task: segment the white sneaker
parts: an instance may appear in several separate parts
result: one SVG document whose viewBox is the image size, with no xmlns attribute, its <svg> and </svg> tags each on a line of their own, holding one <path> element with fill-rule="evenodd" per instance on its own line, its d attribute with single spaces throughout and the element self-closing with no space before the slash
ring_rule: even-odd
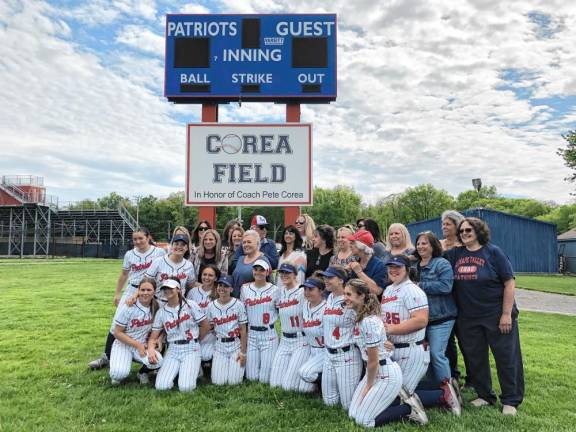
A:
<svg viewBox="0 0 576 432">
<path fill-rule="evenodd" d="M 487 401 L 481 398 L 478 398 L 470 402 L 471 405 L 475 407 L 482 407 L 490 405 L 491 404 Z"/>
<path fill-rule="evenodd" d="M 148 373 L 138 373 L 137 376 L 141 385 L 148 385 L 150 382 Z"/>
<path fill-rule="evenodd" d="M 118 386 L 120 383 L 120 381 L 112 379 L 111 381 L 111 385 L 114 386 Z"/>
<path fill-rule="evenodd" d="M 503 405 L 502 412 L 503 415 L 510 416 L 516 416 L 517 412 L 517 409 L 513 406 L 507 405 Z"/>
<path fill-rule="evenodd" d="M 416 394 L 414 394 L 403 402 L 407 403 L 411 407 L 411 411 L 408 417 L 411 420 L 421 425 L 425 425 L 428 423 L 428 419 L 426 413 L 422 404 L 419 398 Z"/>
<path fill-rule="evenodd" d="M 457 394 L 454 388 L 447 378 L 440 386 L 440 387 L 443 392 L 443 396 L 445 403 L 447 407 L 454 415 L 459 416 L 461 415 L 461 406 L 458 399 Z"/>
<path fill-rule="evenodd" d="M 452 377 L 450 382 L 453 388 L 456 393 L 458 400 L 461 406 L 464 404 L 461 393 L 460 385 L 458 379 Z"/>
</svg>

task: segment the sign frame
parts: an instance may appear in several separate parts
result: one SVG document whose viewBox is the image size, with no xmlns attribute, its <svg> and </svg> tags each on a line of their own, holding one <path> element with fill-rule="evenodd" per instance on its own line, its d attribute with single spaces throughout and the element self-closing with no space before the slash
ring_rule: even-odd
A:
<svg viewBox="0 0 576 432">
<path fill-rule="evenodd" d="M 188 206 L 205 207 L 246 206 L 264 206 L 268 207 L 281 206 L 313 206 L 313 177 L 312 173 L 313 157 L 312 123 L 230 123 L 204 122 L 202 123 L 188 123 L 186 127 L 186 138 L 187 142 L 186 157 L 186 179 L 184 205 Z M 287 128 L 285 127 L 298 128 L 306 128 L 308 137 L 308 164 L 306 171 L 308 178 L 308 198 L 301 201 L 270 201 L 268 198 L 266 202 L 256 201 L 247 201 L 221 200 L 217 202 L 211 201 L 194 201 L 190 199 L 190 186 L 191 180 L 190 161 L 191 153 L 190 130 L 191 127 L 199 128 L 204 127 L 232 127 L 237 128 L 264 127 Z"/>
</svg>

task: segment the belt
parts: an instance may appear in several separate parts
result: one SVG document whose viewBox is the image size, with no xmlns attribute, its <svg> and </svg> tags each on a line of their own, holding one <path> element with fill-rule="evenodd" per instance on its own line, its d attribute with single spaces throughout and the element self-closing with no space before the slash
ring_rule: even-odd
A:
<svg viewBox="0 0 576 432">
<path fill-rule="evenodd" d="M 234 337 L 228 337 L 224 338 L 220 338 L 219 341 L 221 342 L 228 343 L 233 342 L 238 338 Z"/>
<path fill-rule="evenodd" d="M 335 354 L 339 352 L 346 352 L 350 351 L 351 347 L 351 345 L 348 345 L 341 348 L 332 348 L 326 347 L 327 351 L 331 354 Z"/>
<path fill-rule="evenodd" d="M 192 340 L 178 340 L 170 342 L 171 343 L 178 345 L 184 345 L 189 344 L 193 342 L 198 342 L 198 339 L 196 338 Z"/>
<path fill-rule="evenodd" d="M 424 339 L 413 343 L 394 343 L 394 347 L 397 348 L 406 348 L 411 346 L 412 344 L 419 345 L 423 344 L 425 341 Z"/>
<path fill-rule="evenodd" d="M 293 333 L 287 333 L 283 332 L 282 335 L 287 338 L 296 338 L 298 337 L 300 333 L 299 332 Z M 304 336 L 305 334 L 302 332 L 301 334 Z"/>
<path fill-rule="evenodd" d="M 387 364 L 387 360 L 385 359 L 380 359 L 379 361 L 379 365 L 385 365 Z M 363 362 L 365 367 L 367 366 L 367 362 L 365 361 Z"/>
<path fill-rule="evenodd" d="M 274 328 L 274 324 L 267 326 L 250 326 L 249 329 L 255 331 L 266 331 Z"/>
</svg>

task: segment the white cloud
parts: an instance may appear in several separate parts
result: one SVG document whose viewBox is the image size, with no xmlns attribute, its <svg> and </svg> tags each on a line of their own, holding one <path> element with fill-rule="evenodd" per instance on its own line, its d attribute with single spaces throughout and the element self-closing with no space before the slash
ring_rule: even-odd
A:
<svg viewBox="0 0 576 432">
<path fill-rule="evenodd" d="M 560 0 L 500 2 L 496 0 L 417 2 L 402 0 L 375 2 L 366 0 L 325 2 L 320 0 L 242 1 L 221 0 L 218 9 L 233 13 L 337 12 L 339 22 L 338 101 L 329 105 L 302 105 L 302 121 L 314 123 L 315 185 L 331 187 L 338 183 L 353 186 L 368 202 L 422 183 L 431 183 L 454 194 L 470 188 L 470 179 L 481 176 L 485 184 L 496 185 L 502 194 L 566 201 L 573 187 L 562 179 L 569 174 L 555 150 L 564 143 L 560 134 L 576 127 L 576 107 L 560 118 L 549 106 L 518 98 L 513 90 L 531 89 L 535 98 L 576 96 L 576 6 Z M 206 13 L 210 11 L 200 3 L 179 4 L 168 10 L 158 10 L 154 1 L 95 1 L 83 3 L 68 13 L 41 2 L 0 2 L 0 81 L 0 128 L 2 132 L 0 170 L 4 175 L 32 173 L 45 176 L 47 184 L 68 197 L 98 196 L 114 190 L 126 195 L 148 193 L 159 195 L 183 188 L 184 174 L 185 122 L 199 121 L 200 107 L 169 104 L 163 97 L 163 21 L 165 12 Z M 220 121 L 235 122 L 285 121 L 284 105 L 245 103 L 221 106 Z M 110 24 L 116 40 L 105 55 L 74 40 L 72 16 L 83 24 Z M 544 37 L 528 14 L 535 11 L 549 17 L 554 31 Z M 506 81 L 503 71 L 522 71 L 522 81 Z"/>
</svg>

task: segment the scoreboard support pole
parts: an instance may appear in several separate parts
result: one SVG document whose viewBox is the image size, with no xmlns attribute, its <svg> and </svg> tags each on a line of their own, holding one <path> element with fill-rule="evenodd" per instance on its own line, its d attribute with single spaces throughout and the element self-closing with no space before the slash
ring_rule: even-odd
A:
<svg viewBox="0 0 576 432">
<path fill-rule="evenodd" d="M 286 123 L 299 123 L 301 119 L 301 109 L 300 104 L 296 103 L 287 103 L 286 106 Z M 284 226 L 293 225 L 300 213 L 300 206 L 292 206 L 290 207 L 284 207 Z"/>
<path fill-rule="evenodd" d="M 201 121 L 204 122 L 214 123 L 218 122 L 218 109 L 219 105 L 216 103 L 202 103 L 202 115 Z M 215 230 L 216 226 L 216 207 L 212 206 L 206 207 L 199 207 L 199 220 L 207 220 Z"/>
</svg>

